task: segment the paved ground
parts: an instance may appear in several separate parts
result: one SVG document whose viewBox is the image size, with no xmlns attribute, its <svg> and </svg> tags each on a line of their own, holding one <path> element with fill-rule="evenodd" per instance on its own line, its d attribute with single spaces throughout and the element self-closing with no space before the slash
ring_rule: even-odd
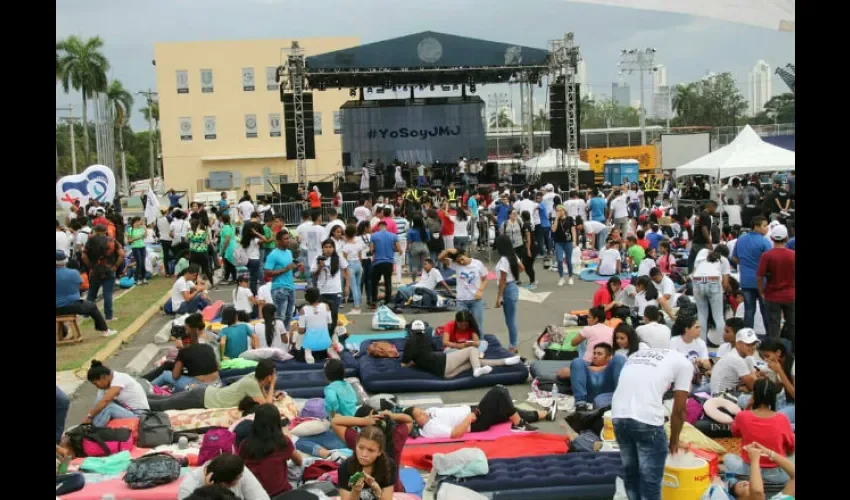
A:
<svg viewBox="0 0 850 500">
<path fill-rule="evenodd" d="M 547 324 L 561 324 L 565 312 L 575 309 L 584 309 L 590 306 L 592 296 L 598 285 L 577 280 L 574 286 L 557 287 L 557 273 L 542 269 L 542 261 L 537 261 L 536 268 L 540 285 L 533 293 L 542 294 L 552 292 L 540 303 L 520 300 L 518 319 L 520 346 L 520 354 L 529 360 L 533 360 L 532 345 Z M 157 345 L 160 349 L 150 346 L 154 341 L 154 336 L 168 323 L 165 315 L 157 315 L 127 344 L 105 363 L 114 369 L 126 370 L 129 364 L 150 367 L 149 360 L 158 358 L 167 344 Z M 485 314 L 485 331 L 498 336 L 504 345 L 508 345 L 508 335 L 502 310 L 494 308 L 498 286 L 492 281 L 485 292 L 487 307 Z M 68 418 L 68 427 L 80 422 L 93 402 L 96 390 L 91 384 L 82 383 L 73 398 Z M 445 392 L 439 394 L 445 404 L 477 403 L 487 390 L 485 388 L 459 391 Z M 418 315 L 409 315 L 406 319 L 421 318 L 436 326 L 440 325 L 453 318 L 453 313 L 431 313 Z M 353 333 L 370 331 L 371 315 L 351 316 L 357 322 L 348 330 Z M 529 384 L 509 386 L 510 392 L 517 403 L 526 401 L 529 390 Z M 213 300 L 231 301 L 233 287 L 225 287 L 212 293 Z M 541 426 L 543 431 L 558 432 L 562 424 L 546 423 Z M 494 263 L 488 263 L 485 259 L 485 264 L 492 269 Z M 344 307 L 342 313 L 346 312 L 350 307 Z"/>
</svg>

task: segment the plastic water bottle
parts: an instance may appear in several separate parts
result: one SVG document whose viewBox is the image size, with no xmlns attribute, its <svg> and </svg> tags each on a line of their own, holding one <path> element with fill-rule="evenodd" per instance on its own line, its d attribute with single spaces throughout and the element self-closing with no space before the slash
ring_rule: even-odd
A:
<svg viewBox="0 0 850 500">
<path fill-rule="evenodd" d="M 557 412 L 558 397 L 559 395 L 557 382 L 554 382 L 552 388 L 551 393 L 553 401 L 553 405 L 555 409 L 555 412 Z"/>
</svg>

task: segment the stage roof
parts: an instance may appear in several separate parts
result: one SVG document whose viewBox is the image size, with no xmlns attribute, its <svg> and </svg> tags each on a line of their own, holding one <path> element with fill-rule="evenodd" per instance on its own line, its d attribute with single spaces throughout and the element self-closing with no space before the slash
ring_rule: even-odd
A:
<svg viewBox="0 0 850 500">
<path fill-rule="evenodd" d="M 307 79 L 312 88 L 383 86 L 411 84 L 440 84 L 495 83 L 506 82 L 519 70 L 530 71 L 533 81 L 548 70 L 549 51 L 535 48 L 428 31 L 308 57 L 305 62 Z"/>
</svg>

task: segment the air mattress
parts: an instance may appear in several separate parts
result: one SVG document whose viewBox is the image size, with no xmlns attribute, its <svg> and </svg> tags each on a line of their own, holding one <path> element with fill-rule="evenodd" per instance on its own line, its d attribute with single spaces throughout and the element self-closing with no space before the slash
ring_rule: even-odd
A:
<svg viewBox="0 0 850 500">
<path fill-rule="evenodd" d="M 311 371 L 322 370 L 324 366 L 324 360 L 312 364 L 299 361 L 295 359 L 285 361 L 275 361 L 276 369 L 279 374 L 285 372 Z M 347 351 L 343 351 L 341 355 L 345 368 L 345 377 L 358 377 L 358 362 L 351 353 Z M 250 367 L 248 368 L 239 368 L 223 370 L 219 373 L 222 380 L 236 376 L 239 376 L 254 372 L 255 368 Z"/>
<path fill-rule="evenodd" d="M 519 433 L 489 441 L 470 441 L 459 443 L 455 443 L 409 446 L 405 446 L 402 452 L 401 461 L 402 465 L 424 470 L 432 470 L 434 453 L 449 453 L 465 448 L 480 448 L 484 453 L 488 460 L 509 458 L 536 457 L 554 454 L 565 454 L 568 450 L 568 445 L 566 439 L 563 435 L 547 434 L 535 432 L 531 433 Z"/>
<path fill-rule="evenodd" d="M 731 424 L 724 424 L 718 423 L 708 418 L 703 418 L 694 423 L 694 427 L 710 438 L 728 438 L 733 437 L 731 430 Z"/>
<path fill-rule="evenodd" d="M 603 276 L 599 274 L 594 270 L 588 269 L 580 272 L 579 277 L 581 280 L 586 281 L 608 280 L 611 276 Z M 637 273 L 622 273 L 618 275 L 622 281 L 622 279 L 631 279 Z"/>
<path fill-rule="evenodd" d="M 328 383 L 322 370 L 314 370 L 312 371 L 292 371 L 280 373 L 277 378 L 276 389 L 284 391 L 292 398 L 320 398 L 324 397 L 323 389 Z M 225 386 L 236 382 L 245 375 L 236 375 L 238 376 L 222 377 L 222 382 Z"/>
<path fill-rule="evenodd" d="M 610 498 L 614 495 L 616 477 L 622 474 L 622 465 L 619 453 L 570 453 L 529 457 L 500 459 L 489 459 L 489 474 L 457 481 L 449 479 L 445 482 L 457 484 L 480 493 L 490 493 L 494 499 L 506 500 L 511 499 L 521 500 L 536 499 L 590 499 Z"/>
<path fill-rule="evenodd" d="M 528 377 L 528 369 L 523 363 L 511 366 L 494 367 L 492 373 L 476 378 L 470 370 L 452 379 L 445 379 L 412 367 L 406 368 L 400 366 L 401 358 L 375 358 L 362 354 L 359 360 L 359 378 L 367 392 L 378 393 L 436 392 L 494 386 L 498 384 L 508 385 L 525 383 Z M 485 356 L 488 359 L 498 359 L 511 357 L 513 355 L 501 345 L 497 337 L 485 334 L 484 339 L 488 341 L 489 346 Z M 389 340 L 398 348 L 399 353 L 403 356 L 404 339 Z M 442 339 L 437 336 L 431 340 L 436 350 L 442 350 Z M 361 353 L 366 352 L 371 341 L 361 344 Z"/>
</svg>

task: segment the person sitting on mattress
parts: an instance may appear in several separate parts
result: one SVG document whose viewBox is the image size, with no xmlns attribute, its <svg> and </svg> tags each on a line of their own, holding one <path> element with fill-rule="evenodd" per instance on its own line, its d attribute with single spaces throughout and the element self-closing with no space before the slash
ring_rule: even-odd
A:
<svg viewBox="0 0 850 500">
<path fill-rule="evenodd" d="M 430 373 L 440 378 L 451 379 L 471 369 L 475 378 L 491 373 L 494 366 L 508 366 L 520 363 L 521 359 L 518 355 L 508 358 L 492 360 L 492 359 L 479 359 L 479 350 L 475 347 L 468 347 L 448 353 L 440 352 L 435 352 L 429 337 L 425 333 L 425 324 L 420 320 L 416 320 L 411 325 L 411 331 L 408 335 L 403 351 L 401 362 L 401 367 L 414 367 Z"/>
<path fill-rule="evenodd" d="M 338 470 L 338 484 L 341 500 L 393 500 L 394 486 L 398 479 L 398 465 L 388 454 L 386 448 L 387 439 L 383 431 L 377 427 L 371 426 L 364 429 L 357 438 L 354 454 L 341 464 Z"/>
<path fill-rule="evenodd" d="M 445 281 L 440 271 L 434 265 L 433 259 L 425 258 L 422 262 L 422 272 L 417 282 L 399 287 L 393 298 L 394 306 L 405 306 L 413 295 L 427 293 L 436 296 L 437 285 L 441 285 L 447 292 L 448 296 L 454 297 L 453 291 Z M 432 302 L 436 303 L 436 297 L 434 297 Z"/>
<path fill-rule="evenodd" d="M 614 354 L 627 358 L 635 352 L 641 349 L 647 349 L 651 347 L 648 344 L 640 340 L 634 329 L 629 325 L 625 323 L 619 323 L 614 329 L 614 346 L 615 350 Z"/>
<path fill-rule="evenodd" d="M 276 348 L 288 352 L 290 347 L 289 342 L 289 338 L 284 321 L 276 318 L 277 309 L 273 302 L 263 304 L 261 311 L 262 320 L 253 326 L 253 333 L 257 336 L 259 343 L 259 348 Z"/>
<path fill-rule="evenodd" d="M 131 418 L 139 416 L 149 409 L 148 399 L 142 386 L 130 375 L 112 370 L 97 360 L 93 360 L 87 374 L 88 381 L 98 388 L 94 406 L 89 411 L 83 421 L 84 424 L 92 424 L 96 427 L 106 427 L 110 420 L 121 418 Z"/>
<path fill-rule="evenodd" d="M 576 347 L 582 346 L 579 349 L 579 355 L 583 357 L 586 364 L 592 363 L 594 356 L 594 347 L 600 343 L 605 343 L 612 347 L 614 339 L 614 333 L 613 329 L 605 324 L 605 311 L 603 307 L 594 307 L 588 310 L 588 326 L 584 327 L 579 333 L 573 337 L 571 344 Z M 571 367 L 563 367 L 558 370 L 557 377 L 562 380 L 570 379 L 571 375 Z"/>
<path fill-rule="evenodd" d="M 597 269 L 597 273 L 601 276 L 611 276 L 619 274 L 621 264 L 620 243 L 611 237 L 610 236 L 605 249 L 600 254 Z"/>
<path fill-rule="evenodd" d="M 270 500 L 269 496 L 251 470 L 246 468 L 244 461 L 241 457 L 228 453 L 224 453 L 214 458 L 205 465 L 192 469 L 188 473 L 183 475 L 178 491 L 177 500 L 187 500 L 197 489 L 206 485 L 218 485 L 230 491 L 242 500 Z"/>
<path fill-rule="evenodd" d="M 246 468 L 252 472 L 271 498 L 291 490 L 293 486 L 289 483 L 288 474 L 288 463 L 290 458 L 296 467 L 302 465 L 302 456 L 295 448 L 291 440 L 282 430 L 280 410 L 273 404 L 268 403 L 255 407 L 253 424 L 250 433 L 238 447 L 238 455 L 244 459 Z"/>
<path fill-rule="evenodd" d="M 328 358 L 334 359 L 340 357 L 334 349 L 328 326 L 332 324 L 332 313 L 327 303 L 323 302 L 318 288 L 312 287 L 305 290 L 304 298 L 308 302 L 300 311 L 298 319 L 298 328 L 299 334 L 295 336 L 295 346 L 297 351 L 303 350 L 304 359 L 306 363 L 315 363 L 313 351 L 325 351 Z"/>
<path fill-rule="evenodd" d="M 447 353 L 470 347 L 476 347 L 480 354 L 478 356 L 483 358 L 488 348 L 488 342 L 485 340 L 480 340 L 483 336 L 473 315 L 467 310 L 457 311 L 454 319 L 445 324 L 443 328 L 443 350 Z"/>
<path fill-rule="evenodd" d="M 334 432 L 342 439 L 348 448 L 356 450 L 357 442 L 362 431 L 372 426 L 380 428 L 386 437 L 384 452 L 397 463 L 401 463 L 401 457 L 404 446 L 413 428 L 413 420 L 410 415 L 402 413 L 393 413 L 386 410 L 379 412 L 367 405 L 363 405 L 358 408 L 353 417 L 338 415 L 334 416 L 331 421 Z M 405 492 L 401 479 L 396 477 L 394 492 Z M 324 451 L 320 447 L 319 452 Z"/>
<path fill-rule="evenodd" d="M 606 312 L 606 319 L 611 319 L 613 314 L 613 309 L 617 308 L 621 306 L 620 302 L 615 298 L 622 289 L 622 282 L 618 276 L 613 276 L 608 279 L 607 283 L 596 291 L 593 297 L 592 307 L 598 307 L 602 306 Z"/>
<path fill-rule="evenodd" d="M 171 370 L 164 370 L 150 382 L 156 386 L 161 387 L 167 385 L 171 386 L 174 392 L 179 392 L 194 386 L 204 386 L 219 382 L 219 365 L 217 356 L 213 346 L 199 341 L 199 336 L 203 333 L 205 324 L 200 313 L 188 315 L 183 325 L 187 335 L 181 342 L 183 347 L 179 348 L 176 359 Z"/>
<path fill-rule="evenodd" d="M 323 370 L 324 375 L 328 382 L 324 389 L 324 393 L 325 411 L 329 417 L 336 415 L 353 416 L 357 407 L 357 396 L 355 391 L 351 384 L 344 380 L 344 365 L 342 361 L 338 359 L 330 359 L 325 362 Z"/>
<path fill-rule="evenodd" d="M 225 387 L 210 386 L 195 388 L 170 395 L 148 395 L 147 400 L 152 411 L 182 410 L 193 409 L 237 408 L 244 397 L 250 397 L 260 404 L 271 403 L 283 397 L 283 392 L 275 392 L 277 377 L 274 361 L 270 359 L 263 359 L 258 362 L 253 375 L 246 375 L 236 382 Z"/>
<path fill-rule="evenodd" d="M 711 391 L 707 380 L 704 376 L 711 368 L 707 343 L 700 337 L 701 328 L 698 316 L 678 315 L 672 329 L 672 335 L 669 342 L 669 348 L 681 353 L 694 364 L 694 375 L 692 393 Z"/>
<path fill-rule="evenodd" d="M 627 359 L 622 356 L 614 356 L 613 346 L 606 342 L 599 342 L 592 349 L 592 359 L 590 363 L 581 357 L 574 359 L 570 365 L 570 379 L 575 402 L 576 411 L 584 411 L 589 409 L 589 403 L 602 394 L 612 394 L 617 388 L 620 373 Z"/>
<path fill-rule="evenodd" d="M 722 357 L 713 367 L 710 381 L 711 395 L 717 395 L 726 392 L 736 392 L 742 390 L 746 392 L 752 392 L 754 384 L 760 375 L 753 365 L 753 360 L 749 359 L 754 353 L 760 342 L 752 328 L 741 328 L 736 335 L 734 348 Z"/>
<path fill-rule="evenodd" d="M 250 349 L 257 349 L 259 346 L 259 339 L 251 325 L 244 321 L 246 315 L 242 312 L 237 310 L 234 306 L 225 306 L 222 311 L 222 324 L 229 325 L 221 330 L 219 341 L 221 347 L 222 359 L 233 359 L 238 358 L 241 354 Z"/>
<path fill-rule="evenodd" d="M 410 416 L 418 427 L 420 436 L 426 438 L 460 438 L 468 432 L 483 432 L 495 425 L 511 421 L 511 430 L 515 432 L 526 432 L 537 431 L 536 427 L 530 424 L 547 418 L 554 421 L 555 417 L 554 405 L 548 410 L 527 411 L 517 409 L 507 388 L 500 384 L 490 389 L 480 401 L 478 405 L 468 406 L 422 408 L 412 407 L 405 408 L 404 413 Z"/>
<path fill-rule="evenodd" d="M 758 353 L 767 365 L 766 369 L 762 368 L 768 377 L 776 384 L 779 389 L 776 402 L 776 411 L 785 415 L 790 420 L 793 429 L 795 425 L 795 358 L 789 351 L 788 341 L 783 339 L 767 339 L 758 346 Z M 738 397 L 738 405 L 745 410 L 752 402 L 752 394 L 743 394 Z"/>
</svg>

